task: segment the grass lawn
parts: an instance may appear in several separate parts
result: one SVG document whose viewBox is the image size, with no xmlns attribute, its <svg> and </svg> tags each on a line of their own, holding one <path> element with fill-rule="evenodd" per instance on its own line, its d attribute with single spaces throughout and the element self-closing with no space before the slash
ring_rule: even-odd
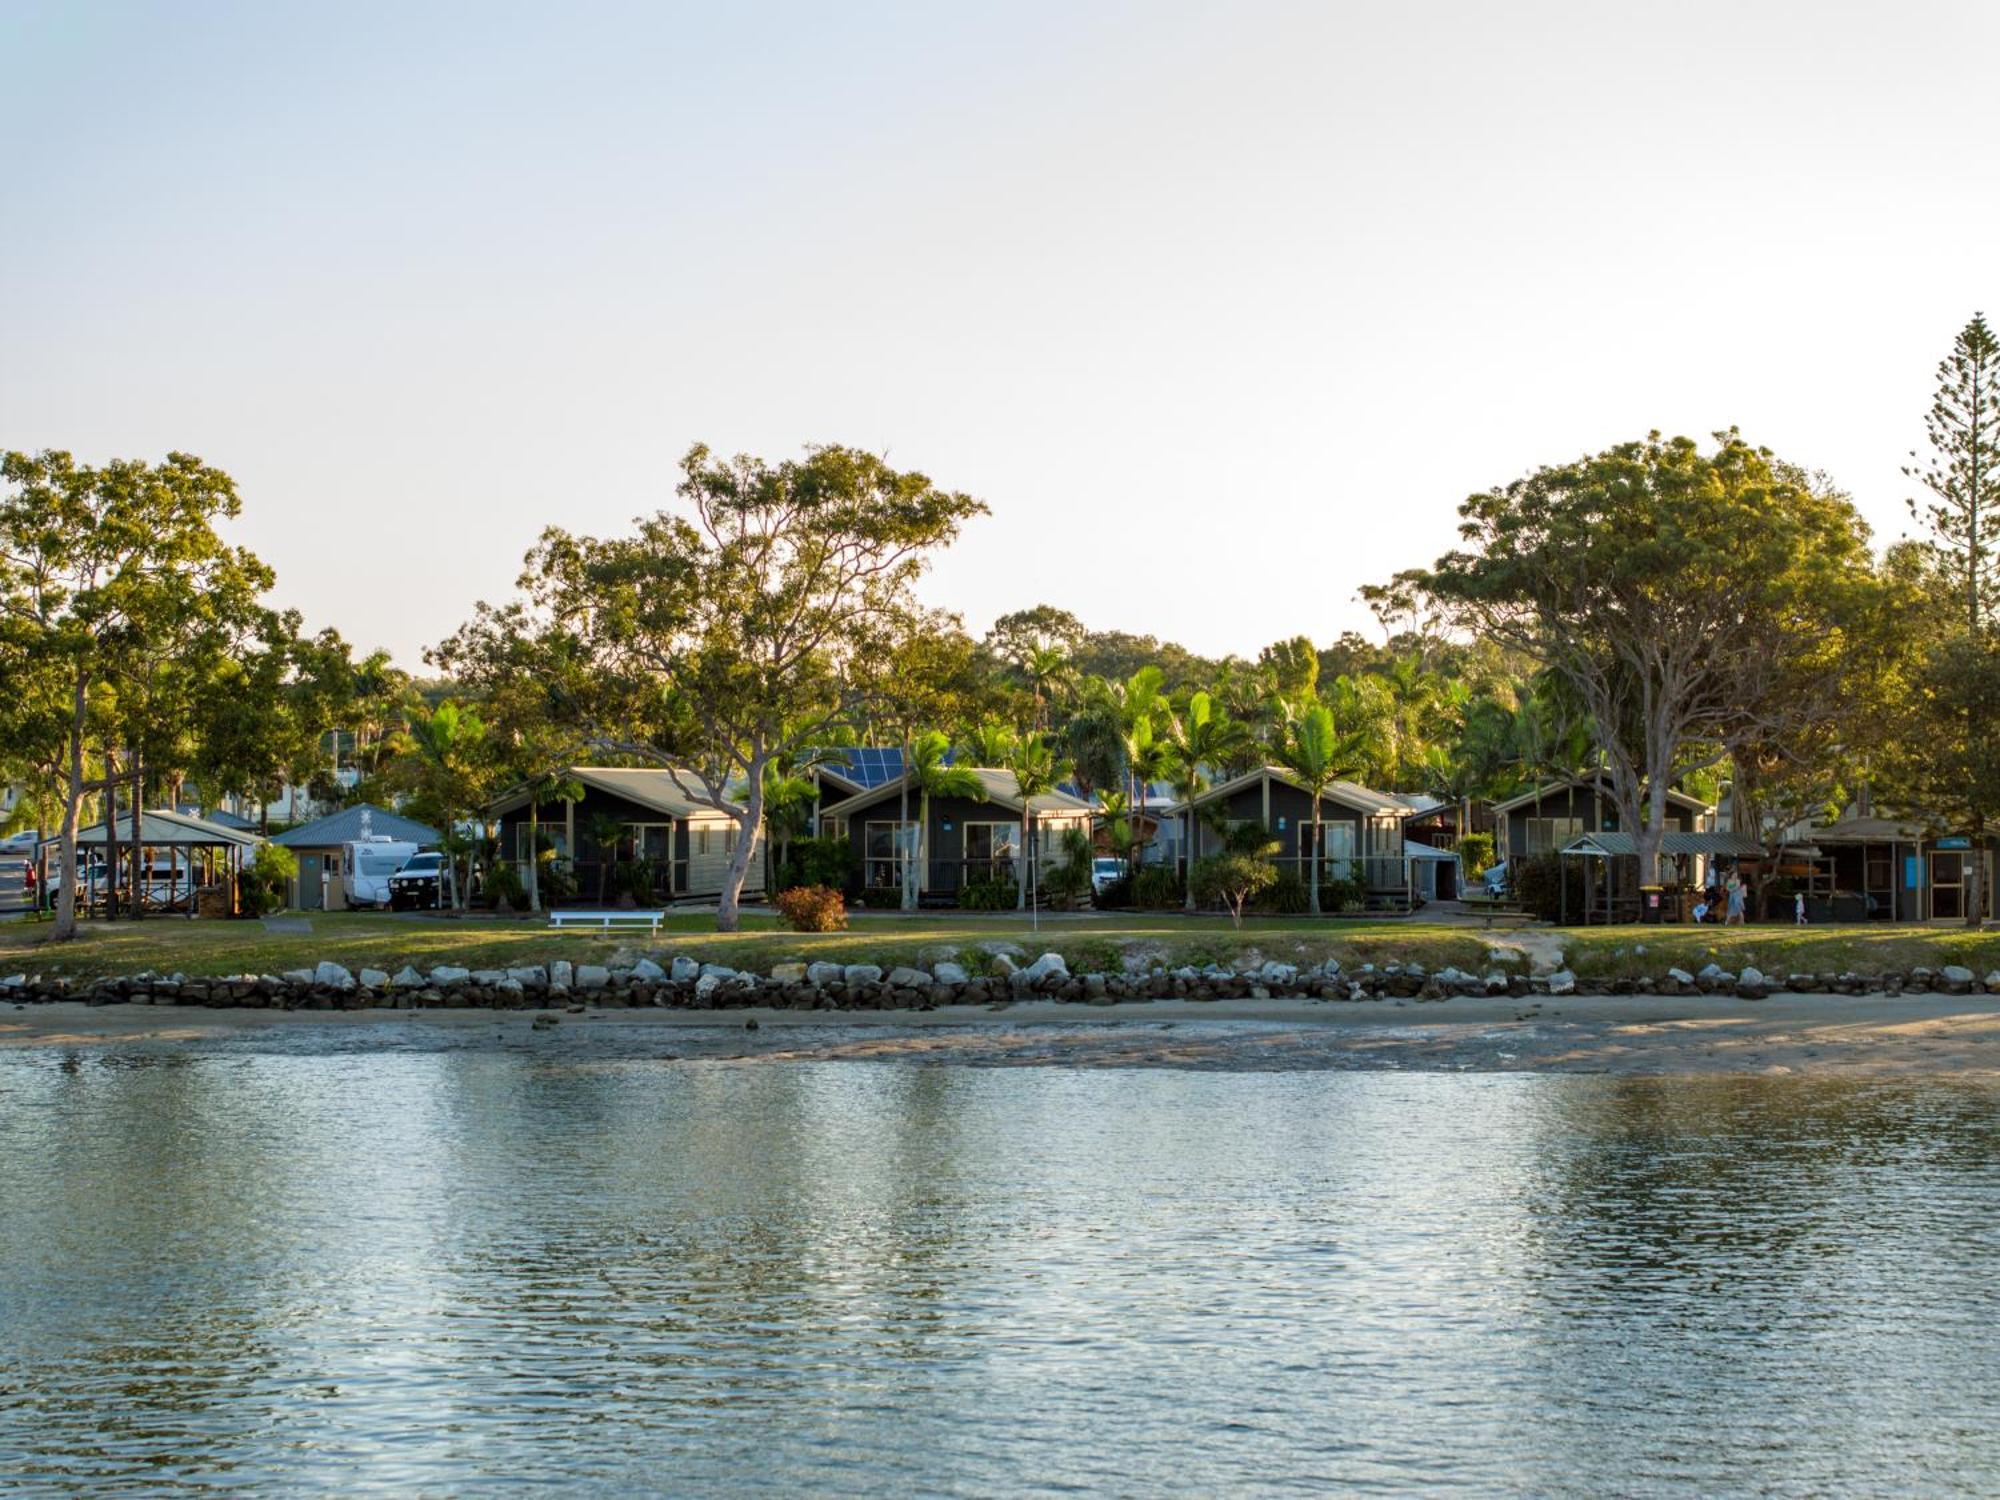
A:
<svg viewBox="0 0 2000 1500">
<path fill-rule="evenodd" d="M 1344 964 L 1414 960 L 1432 967 L 1481 964 L 1486 950 L 1470 928 L 1400 921 L 1368 922 L 1286 919 L 1247 920 L 1239 934 L 1225 917 L 1122 915 L 1067 917 L 1044 922 L 1038 936 L 1025 918 L 947 913 L 856 918 L 847 933 L 791 933 L 766 914 L 745 914 L 745 932 L 720 935 L 708 915 L 673 916 L 656 939 L 640 931 L 603 936 L 551 931 L 544 920 L 321 913 L 285 918 L 309 926 L 308 932 L 275 932 L 256 921 L 196 921 L 162 918 L 133 923 L 86 923 L 76 943 L 50 945 L 48 923 L 0 923 L 0 976 L 17 972 L 84 976 L 152 971 L 194 974 L 275 973 L 329 959 L 355 970 L 365 965 L 392 971 L 407 962 L 423 970 L 443 962 L 476 968 L 570 960 L 603 962 L 616 952 L 678 955 L 753 969 L 792 959 L 887 964 L 964 956 L 983 965 L 982 944 L 1009 942 L 1030 953 L 1061 951 L 1073 970 L 1119 968 L 1124 952 L 1137 948 L 1156 961 L 1208 963 L 1249 953 L 1292 961 L 1338 957 Z"/>
<path fill-rule="evenodd" d="M 1482 970 L 1493 962 L 1483 937 L 1506 939 L 1515 931 L 1403 920 L 1248 919 L 1239 932 L 1223 917 L 1184 917 L 1176 913 L 1066 917 L 1045 922 L 1038 936 L 1022 917 L 948 913 L 861 917 L 843 934 L 790 933 L 764 913 L 747 914 L 743 933 L 720 935 L 707 915 L 672 916 L 658 939 L 630 932 L 603 936 L 551 931 L 543 920 L 327 913 L 286 917 L 306 932 L 272 931 L 260 922 L 158 918 L 135 923 L 87 923 L 75 944 L 48 945 L 49 923 L 0 923 L 0 974 L 97 975 L 153 971 L 195 974 L 274 973 L 331 959 L 352 969 L 455 964 L 477 968 L 552 961 L 603 962 L 618 953 L 692 957 L 760 970 L 787 959 L 893 963 L 954 958 L 983 965 L 987 944 L 1009 942 L 1030 953 L 1061 951 L 1073 970 L 1120 968 L 1127 952 L 1166 964 L 1227 962 L 1250 954 L 1289 961 L 1408 962 Z M 2000 931 L 1878 925 L 1531 929 L 1539 942 L 1560 947 L 1570 966 L 1583 976 L 1658 975 L 1673 965 L 1693 971 L 1712 960 L 1733 972 L 1751 963 L 1769 973 L 1904 970 L 1961 963 L 1981 974 L 2000 966 Z"/>
</svg>

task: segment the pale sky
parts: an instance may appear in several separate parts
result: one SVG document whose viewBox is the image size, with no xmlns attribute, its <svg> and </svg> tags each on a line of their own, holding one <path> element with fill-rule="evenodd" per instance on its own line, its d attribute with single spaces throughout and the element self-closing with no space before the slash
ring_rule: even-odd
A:
<svg viewBox="0 0 2000 1500">
<path fill-rule="evenodd" d="M 237 476 L 246 500 L 238 535 L 278 570 L 278 600 L 412 666 L 483 597 L 503 598 L 542 525 L 605 533 L 670 502 L 676 461 L 692 441 L 779 458 L 826 440 L 869 447 L 992 505 L 923 586 L 978 634 L 997 613 L 1040 601 L 1216 654 L 1369 624 L 1354 590 L 1444 550 L 1465 494 L 1655 428 L 1703 435 L 1727 424 L 1847 485 L 1884 538 L 1906 530 L 1904 453 L 1919 442 L 1935 363 L 1973 310 L 2000 313 L 2000 4 L 1264 4 L 517 5 L 1 4 L 0 447 L 65 447 L 90 460 L 189 449 Z"/>
</svg>

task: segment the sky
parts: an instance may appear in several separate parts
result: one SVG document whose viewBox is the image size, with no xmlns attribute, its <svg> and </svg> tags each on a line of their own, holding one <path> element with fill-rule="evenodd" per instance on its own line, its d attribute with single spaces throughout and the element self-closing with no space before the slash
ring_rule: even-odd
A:
<svg viewBox="0 0 2000 1500">
<path fill-rule="evenodd" d="M 1920 443 L 1936 363 L 1974 310 L 2000 311 L 1999 7 L 1989 3 L 1169 4 L 130 4 L 0 2 L 0 447 L 146 459 L 189 450 L 237 477 L 245 507 L 232 533 L 277 570 L 276 601 L 412 667 L 481 600 L 509 597 L 522 555 L 545 525 L 606 535 L 672 503 L 678 460 L 692 443 L 779 459 L 826 441 L 866 447 L 991 505 L 921 585 L 980 634 L 997 614 L 1038 602 L 1213 655 L 1373 626 L 1355 590 L 1446 551 L 1466 495 L 1655 429 L 1701 436 L 1729 426 L 1846 486 L 1885 542 L 1909 531 L 1901 466 Z"/>
</svg>

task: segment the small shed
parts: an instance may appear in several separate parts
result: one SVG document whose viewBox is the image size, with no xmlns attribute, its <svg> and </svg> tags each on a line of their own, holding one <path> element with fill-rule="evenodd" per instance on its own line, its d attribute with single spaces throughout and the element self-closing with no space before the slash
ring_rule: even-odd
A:
<svg viewBox="0 0 2000 1500">
<path fill-rule="evenodd" d="M 299 868 L 290 896 L 290 904 L 297 909 L 311 910 L 323 908 L 326 884 L 323 877 L 338 871 L 343 845 L 367 837 L 383 837 L 416 844 L 420 848 L 434 848 L 442 837 L 437 829 L 370 803 L 359 803 L 272 836 L 270 842 L 288 848 L 297 856 Z"/>
<path fill-rule="evenodd" d="M 259 836 L 165 808 L 118 816 L 114 826 L 103 822 L 78 831 L 78 862 L 89 877 L 81 884 L 80 912 L 103 910 L 108 905 L 105 875 L 115 832 L 117 860 L 114 882 L 121 910 L 133 888 L 136 867 L 140 911 L 197 915 L 202 891 L 217 891 L 220 912 L 234 915 L 238 880 L 249 852 L 264 841 Z M 49 892 L 49 855 L 62 849 L 60 838 L 50 838 L 38 845 L 38 860 L 41 889 Z"/>
</svg>

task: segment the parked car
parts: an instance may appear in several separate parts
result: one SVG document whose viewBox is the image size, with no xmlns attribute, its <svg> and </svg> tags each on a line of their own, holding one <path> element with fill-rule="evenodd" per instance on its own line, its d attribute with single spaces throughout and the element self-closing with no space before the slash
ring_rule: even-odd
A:
<svg viewBox="0 0 2000 1500">
<path fill-rule="evenodd" d="M 389 904 L 392 910 L 427 910 L 442 907 L 444 855 L 434 851 L 415 854 L 389 879 Z"/>
<path fill-rule="evenodd" d="M 1487 896 L 1497 898 L 1505 894 L 1509 885 L 1508 862 L 1503 860 L 1488 867 L 1479 877 L 1482 893 Z"/>
<path fill-rule="evenodd" d="M 1102 895 L 1110 888 L 1128 877 L 1128 866 L 1124 860 L 1114 857 L 1096 857 L 1092 863 L 1092 886 L 1094 895 Z"/>
<path fill-rule="evenodd" d="M 24 830 L 0 839 L 0 855 L 13 856 L 33 856 L 41 837 L 35 830 Z"/>
</svg>

